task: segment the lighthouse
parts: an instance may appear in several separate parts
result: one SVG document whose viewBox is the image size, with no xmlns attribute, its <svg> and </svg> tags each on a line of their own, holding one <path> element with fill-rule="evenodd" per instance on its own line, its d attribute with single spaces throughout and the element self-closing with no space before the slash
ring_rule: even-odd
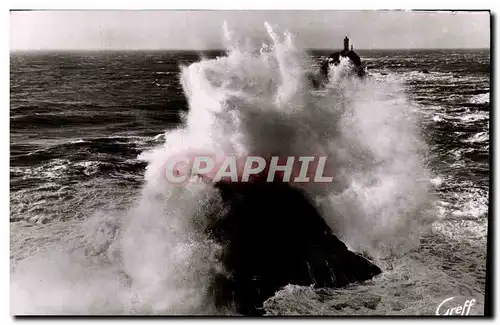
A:
<svg viewBox="0 0 500 325">
<path fill-rule="evenodd" d="M 340 57 L 348 58 L 354 66 L 354 72 L 360 77 L 364 77 L 365 73 L 361 59 L 358 54 L 354 51 L 353 47 L 350 43 L 350 40 L 348 36 L 344 36 L 343 48 L 341 51 L 330 54 L 323 62 L 320 68 L 320 73 L 326 81 L 328 78 L 329 70 L 331 65 L 337 66 L 336 65 L 340 64 Z M 351 45 L 351 48 L 348 47 Z"/>
<path fill-rule="evenodd" d="M 346 36 L 344 39 L 344 48 L 343 50 L 347 52 L 348 50 L 349 52 L 349 38 Z"/>
</svg>

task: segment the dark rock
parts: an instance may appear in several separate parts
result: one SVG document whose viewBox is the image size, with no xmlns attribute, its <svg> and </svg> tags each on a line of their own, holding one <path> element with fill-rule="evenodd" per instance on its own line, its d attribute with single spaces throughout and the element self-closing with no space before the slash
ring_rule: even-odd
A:
<svg viewBox="0 0 500 325">
<path fill-rule="evenodd" d="M 307 286 L 313 284 L 317 287 L 341 287 L 351 283 L 370 279 L 381 272 L 380 268 L 373 264 L 367 259 L 348 250 L 345 244 L 336 237 L 302 190 L 296 189 L 285 183 L 268 183 L 264 182 L 244 183 L 228 183 L 220 182 L 215 185 L 219 190 L 227 209 L 221 218 L 216 219 L 207 230 L 215 240 L 223 244 L 224 250 L 222 261 L 229 275 L 218 277 L 213 284 L 213 292 L 217 307 L 234 306 L 239 313 L 246 315 L 262 315 L 262 303 L 287 284 L 293 284 Z"/>
<path fill-rule="evenodd" d="M 421 72 L 425 74 L 429 74 L 430 73 L 428 69 L 422 69 Z"/>
<path fill-rule="evenodd" d="M 357 53 L 351 50 L 347 51 L 343 50 L 340 52 L 332 53 L 322 64 L 320 68 L 321 75 L 326 78 L 328 78 L 329 69 L 331 65 L 337 66 L 336 65 L 340 64 L 340 57 L 346 57 L 350 59 L 354 66 L 354 72 L 360 77 L 365 76 L 365 71 L 362 65 L 361 59 Z"/>
</svg>

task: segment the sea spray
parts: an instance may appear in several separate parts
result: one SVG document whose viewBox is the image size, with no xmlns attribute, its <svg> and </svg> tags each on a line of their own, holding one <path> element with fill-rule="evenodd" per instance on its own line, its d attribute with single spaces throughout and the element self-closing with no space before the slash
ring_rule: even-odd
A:
<svg viewBox="0 0 500 325">
<path fill-rule="evenodd" d="M 209 215 L 219 203 L 214 189 L 207 185 L 187 183 L 183 188 L 173 188 L 169 189 L 146 186 L 138 206 L 133 210 L 116 246 L 112 247 L 115 253 L 116 261 L 123 264 L 123 270 L 130 279 L 131 290 L 140 297 L 141 304 L 150 308 L 149 312 L 175 314 L 215 314 L 210 303 L 211 282 L 214 277 L 224 272 L 218 261 L 221 247 L 209 238 L 205 230 L 210 219 Z"/>
<path fill-rule="evenodd" d="M 418 242 L 417 238 L 422 226 L 433 221 L 434 209 L 432 197 L 429 193 L 429 172 L 426 167 L 427 147 L 421 138 L 418 119 L 400 83 L 383 82 L 370 78 L 361 79 L 347 78 L 345 70 L 350 66 L 349 60 L 342 60 L 339 66 L 332 69 L 326 97 L 326 104 L 344 110 L 337 125 L 338 136 L 327 138 L 328 153 L 338 159 L 337 171 L 343 176 L 337 179 L 343 182 L 343 189 L 317 198 L 325 218 L 341 237 L 354 249 L 359 250 L 363 247 L 376 256 L 388 248 L 390 254 L 394 253 L 394 247 L 400 254 L 411 248 Z"/>
<path fill-rule="evenodd" d="M 166 163 L 170 157 L 188 152 L 241 156 L 328 156 L 335 172 L 333 182 L 328 184 L 307 183 L 302 185 L 307 194 L 315 200 L 325 220 L 339 237 L 355 249 L 365 249 L 375 255 L 381 247 L 402 247 L 419 228 L 429 203 L 427 171 L 423 162 L 426 149 L 419 136 L 418 127 L 410 105 L 399 85 L 385 84 L 366 78 L 362 80 L 349 77 L 350 62 L 344 60 L 333 69 L 329 81 L 324 90 L 312 90 L 308 77 L 312 63 L 304 51 L 297 48 L 290 33 L 279 33 L 266 24 L 271 41 L 258 49 L 236 39 L 235 33 L 226 30 L 227 55 L 201 61 L 182 67 L 180 79 L 190 108 L 181 126 L 165 133 L 165 145 L 141 155 L 148 163 L 142 195 L 134 207 L 122 217 L 115 220 L 118 231 L 103 231 L 109 240 L 99 240 L 98 254 L 90 254 L 87 248 L 93 246 L 92 231 L 86 230 L 84 245 L 70 248 L 71 254 L 49 252 L 28 258 L 17 265 L 12 276 L 13 313 L 71 313 L 208 314 L 230 312 L 214 310 L 211 293 L 214 278 L 225 272 L 219 261 L 222 247 L 211 240 L 204 230 L 208 222 L 223 212 L 219 195 L 213 187 L 194 178 L 183 187 L 173 186 L 166 179 Z M 102 227 L 93 216 L 91 225 Z"/>
<path fill-rule="evenodd" d="M 430 199 L 428 192 L 429 176 L 425 166 L 426 146 L 420 138 L 418 121 L 401 85 L 394 83 L 383 83 L 369 78 L 361 79 L 348 77 L 352 68 L 349 60 L 343 58 L 339 66 L 332 68 L 326 90 L 312 92 L 307 75 L 311 62 L 295 46 L 290 33 L 280 35 L 266 24 L 272 43 L 257 50 L 248 50 L 233 45 L 227 55 L 213 60 L 204 60 L 183 69 L 182 81 L 190 106 L 181 143 L 193 143 L 192 150 L 197 146 L 234 156 L 257 155 L 264 156 L 327 155 L 336 173 L 335 181 L 328 186 L 313 183 L 305 184 L 306 191 L 317 200 L 324 212 L 324 217 L 340 236 L 353 247 L 368 246 L 372 248 L 389 245 L 401 245 L 427 218 Z M 233 38 L 235 33 L 225 32 Z"/>
</svg>

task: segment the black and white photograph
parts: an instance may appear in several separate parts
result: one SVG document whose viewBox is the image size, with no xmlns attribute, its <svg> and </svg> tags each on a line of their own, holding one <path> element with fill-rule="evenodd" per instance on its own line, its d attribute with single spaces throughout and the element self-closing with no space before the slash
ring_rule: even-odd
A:
<svg viewBox="0 0 500 325">
<path fill-rule="evenodd" d="M 9 99 L 10 313 L 14 316 L 313 316 L 317 317 L 374 316 L 487 316 L 491 314 L 491 229 L 487 229 L 490 215 L 490 109 L 492 12 L 485 10 L 11 10 L 9 14 Z"/>
</svg>

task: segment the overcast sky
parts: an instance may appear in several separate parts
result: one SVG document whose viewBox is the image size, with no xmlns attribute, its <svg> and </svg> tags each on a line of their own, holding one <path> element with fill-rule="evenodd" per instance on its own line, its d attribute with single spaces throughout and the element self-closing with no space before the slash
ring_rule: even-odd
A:
<svg viewBox="0 0 500 325">
<path fill-rule="evenodd" d="M 419 12 L 397 11 L 12 11 L 10 15 L 11 37 L 10 42 L 11 50 L 110 49 L 197 49 L 222 48 L 223 34 L 222 30 L 223 20 L 227 21 L 230 29 L 253 38 L 264 39 L 266 35 L 264 21 L 288 29 L 296 35 L 302 45 L 307 48 L 341 48 L 344 35 L 349 35 L 356 49 L 413 48 L 488 48 L 490 41 L 490 20 L 488 12 Z"/>
</svg>

